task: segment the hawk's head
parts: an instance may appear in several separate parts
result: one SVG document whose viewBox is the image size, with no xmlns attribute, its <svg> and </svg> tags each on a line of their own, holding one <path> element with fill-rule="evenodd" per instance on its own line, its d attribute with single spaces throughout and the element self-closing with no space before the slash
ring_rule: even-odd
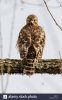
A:
<svg viewBox="0 0 62 100">
<path fill-rule="evenodd" d="M 27 24 L 38 25 L 38 20 L 37 16 L 36 16 L 32 14 L 31 16 L 30 14 L 27 18 Z"/>
</svg>

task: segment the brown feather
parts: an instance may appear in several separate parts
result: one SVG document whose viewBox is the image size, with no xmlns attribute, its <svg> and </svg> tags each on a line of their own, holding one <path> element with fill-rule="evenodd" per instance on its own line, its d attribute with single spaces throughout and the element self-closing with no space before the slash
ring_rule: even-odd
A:
<svg viewBox="0 0 62 100">
<path fill-rule="evenodd" d="M 43 50 L 45 45 L 45 33 L 42 27 L 38 25 L 38 18 L 34 15 L 29 15 L 27 18 L 27 23 L 21 30 L 19 34 L 17 42 L 17 46 L 19 50 L 20 56 L 22 59 L 24 63 L 25 60 L 26 64 L 23 65 L 25 65 L 24 72 L 24 73 L 29 74 L 27 73 L 31 74 L 35 72 L 35 67 L 34 62 L 39 60 L 41 56 L 42 59 Z M 33 59 L 33 63 L 32 61 Z M 33 66 L 34 64 L 34 68 Z"/>
</svg>

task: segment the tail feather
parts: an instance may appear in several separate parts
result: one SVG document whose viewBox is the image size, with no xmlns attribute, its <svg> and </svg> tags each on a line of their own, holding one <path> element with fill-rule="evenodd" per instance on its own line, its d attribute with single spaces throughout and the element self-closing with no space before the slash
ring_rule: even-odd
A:
<svg viewBox="0 0 62 100">
<path fill-rule="evenodd" d="M 28 59 L 26 65 L 25 63 L 23 73 L 29 75 L 31 75 L 35 73 L 35 66 L 33 66 L 34 62 L 34 60 L 30 59 Z"/>
</svg>

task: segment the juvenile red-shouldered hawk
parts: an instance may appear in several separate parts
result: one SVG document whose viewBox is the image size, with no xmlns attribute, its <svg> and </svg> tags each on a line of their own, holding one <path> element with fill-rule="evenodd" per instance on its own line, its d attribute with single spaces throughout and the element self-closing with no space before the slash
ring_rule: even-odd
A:
<svg viewBox="0 0 62 100">
<path fill-rule="evenodd" d="M 17 44 L 19 51 L 21 59 L 22 58 L 24 66 L 24 73 L 29 74 L 33 74 L 35 71 L 35 64 L 36 60 L 38 62 L 39 59 L 42 58 L 43 51 L 45 44 L 45 33 L 42 27 L 38 25 L 38 18 L 34 15 L 30 15 L 27 17 L 26 24 L 21 30 L 18 37 Z"/>
</svg>

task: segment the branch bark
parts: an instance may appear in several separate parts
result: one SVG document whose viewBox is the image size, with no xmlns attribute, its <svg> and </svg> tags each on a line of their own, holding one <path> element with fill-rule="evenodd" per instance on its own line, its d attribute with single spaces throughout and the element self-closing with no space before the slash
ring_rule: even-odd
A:
<svg viewBox="0 0 62 100">
<path fill-rule="evenodd" d="M 50 11 L 47 4 L 45 0 L 43 0 L 45 5 L 47 9 L 47 10 L 55 23 L 62 32 L 62 28 L 57 22 Z"/>
<path fill-rule="evenodd" d="M 38 64 L 36 65 L 35 66 L 35 73 L 40 73 L 40 74 L 44 73 L 55 74 L 61 74 L 62 72 L 62 59 L 49 59 L 43 60 L 44 59 L 40 60 Z M 21 60 L 13 59 L 0 59 L 0 73 L 1 75 L 3 71 L 3 74 L 7 73 L 10 74 L 24 74 L 23 71 L 24 67 Z M 2 72 L 1 70 L 2 68 L 3 70 Z M 9 72 L 8 70 L 9 67 Z"/>
</svg>

